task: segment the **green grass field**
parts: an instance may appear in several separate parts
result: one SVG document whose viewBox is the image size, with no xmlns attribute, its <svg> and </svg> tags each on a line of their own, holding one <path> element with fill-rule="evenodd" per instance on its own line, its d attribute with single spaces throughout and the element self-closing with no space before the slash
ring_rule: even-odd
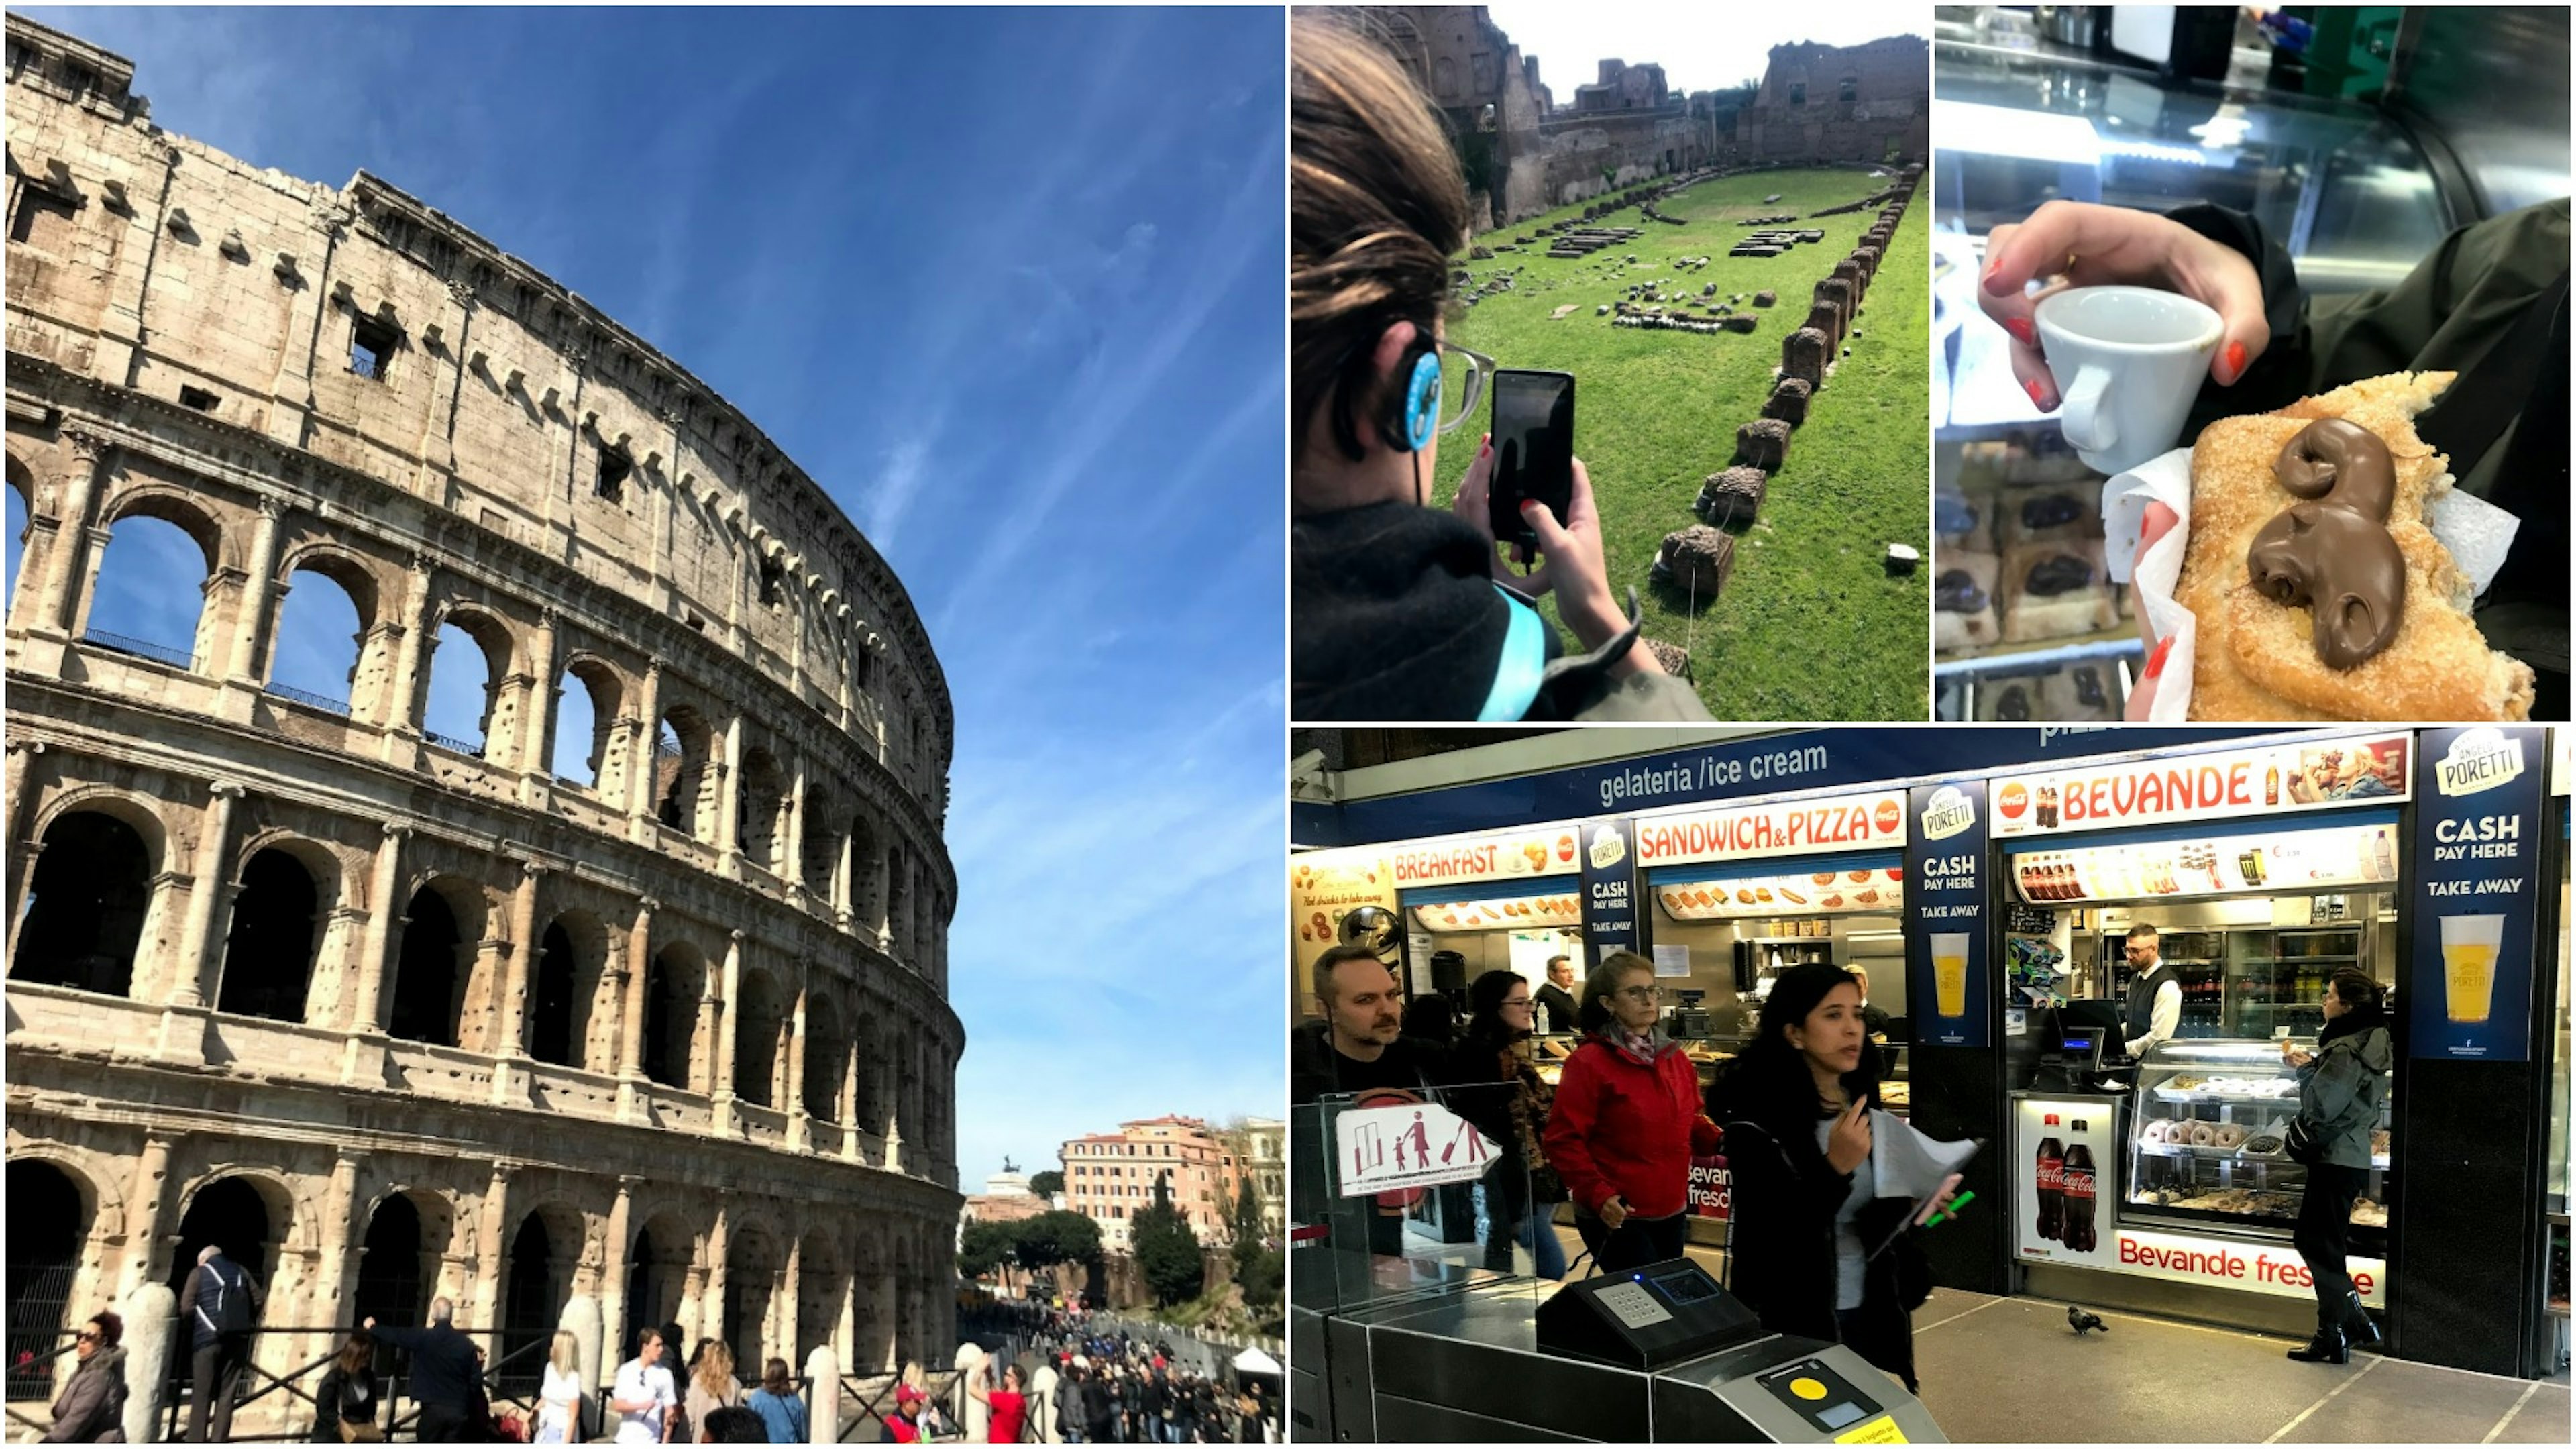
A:
<svg viewBox="0 0 2576 1449">
<path fill-rule="evenodd" d="M 1613 589 L 1634 584 L 1645 612 L 1644 634 L 1688 646 L 1700 695 L 1720 721 L 1922 720 L 1928 716 L 1928 572 L 1890 579 L 1881 563 L 1887 544 L 1907 543 L 1928 555 L 1928 207 L 1909 207 L 1853 324 L 1859 331 L 1795 434 L 1756 523 L 1740 533 L 1734 571 L 1722 597 L 1691 615 L 1682 596 L 1661 597 L 1646 579 L 1662 537 L 1699 521 L 1690 511 L 1705 476 L 1731 464 L 1737 426 L 1760 416 L 1786 336 L 1804 322 L 1814 285 L 1855 247 L 1879 208 L 1795 223 L 1826 235 L 1774 258 L 1728 258 L 1747 218 L 1848 204 L 1886 184 L 1856 170 L 1766 171 L 1705 182 L 1656 204 L 1688 225 L 1641 221 L 1632 207 L 1594 224 L 1643 227 L 1643 236 L 1581 259 L 1548 259 L 1541 244 L 1458 264 L 1474 272 L 1474 285 L 1517 265 L 1515 288 L 1453 316 L 1449 336 L 1507 366 L 1570 371 L 1577 377 L 1576 446 L 1597 492 Z M 1594 311 L 1642 281 L 1678 282 L 1690 296 L 1714 281 L 1719 300 L 1768 288 L 1780 295 L 1750 336 L 1618 328 Z M 1450 499 L 1491 418 L 1488 402 L 1440 450 L 1438 501 Z M 1492 247 L 1582 212 L 1576 205 L 1478 239 Z M 1710 255 L 1706 269 L 1677 271 L 1676 258 Z M 1578 310 L 1559 321 L 1549 313 L 1570 303 Z"/>
</svg>

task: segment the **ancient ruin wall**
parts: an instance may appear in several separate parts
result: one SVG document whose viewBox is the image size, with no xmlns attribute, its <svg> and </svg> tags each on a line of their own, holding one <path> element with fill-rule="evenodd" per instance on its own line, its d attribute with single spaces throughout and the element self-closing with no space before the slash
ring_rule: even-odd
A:
<svg viewBox="0 0 2576 1449">
<path fill-rule="evenodd" d="M 414 1322 L 432 1291 L 455 1297 L 461 1324 L 550 1330 L 566 1304 L 595 1317 L 588 1382 L 648 1317 L 792 1358 L 826 1343 L 864 1370 L 951 1340 L 956 1016 L 947 1004 L 946 935 L 957 886 L 940 837 L 953 732 L 944 677 L 902 585 L 834 504 L 739 412 L 610 317 L 451 219 L 365 173 L 339 189 L 265 171 L 152 125 L 125 60 L 13 15 L 8 23 L 7 479 L 30 519 L 6 622 L 10 1177 L 76 1202 L 63 1311 L 77 1317 L 162 1282 L 216 1218 L 256 1237 L 272 1325 L 326 1326 L 367 1310 Z M 119 523 L 146 516 L 176 525 L 206 554 L 194 635 L 149 648 L 90 634 L 99 569 Z M 340 588 L 360 619 L 345 700 L 282 693 L 271 681 L 279 615 L 291 589 Z M 431 673 L 458 666 L 486 676 L 481 747 L 425 732 Z M 552 772 L 561 700 L 578 689 L 593 706 L 587 782 Z M 319 1353 L 318 1333 L 264 1342 L 260 1360 L 279 1371 Z M 452 623 L 483 657 L 434 647 Z"/>
</svg>

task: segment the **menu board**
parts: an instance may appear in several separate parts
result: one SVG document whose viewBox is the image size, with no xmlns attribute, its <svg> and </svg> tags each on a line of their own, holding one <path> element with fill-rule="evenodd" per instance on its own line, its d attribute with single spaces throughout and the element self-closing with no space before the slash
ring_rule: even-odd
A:
<svg viewBox="0 0 2576 1449">
<path fill-rule="evenodd" d="M 1421 929 L 1435 933 L 1562 927 L 1576 926 L 1582 921 L 1581 895 L 1570 890 L 1542 896 L 1416 905 L 1410 915 Z"/>
<path fill-rule="evenodd" d="M 1903 906 L 1903 870 L 1902 865 L 1882 868 L 1860 868 L 1662 885 L 1654 889 L 1658 901 L 1668 915 L 1681 921 L 1705 921 L 1846 913 L 1895 913 Z"/>
<path fill-rule="evenodd" d="M 2401 735 L 2307 740 L 2242 750 L 2172 756 L 1997 778 L 1993 786 L 1993 834 L 2002 837 L 2168 822 L 2194 822 L 2220 816 L 2277 814 L 2377 801 L 2393 803 L 2408 798 L 2411 781 L 2410 740 Z"/>
<path fill-rule="evenodd" d="M 1311 853 L 1293 858 L 1290 863 L 1291 926 L 1295 934 L 1296 989 L 1302 993 L 1310 968 L 1323 951 L 1344 939 L 1346 924 L 1355 911 L 1372 910 L 1380 914 L 1362 917 L 1349 933 L 1389 957 L 1396 955 L 1395 925 L 1398 900 L 1391 869 L 1381 850 L 1366 848 Z"/>
<path fill-rule="evenodd" d="M 2220 835 L 2107 846 L 2017 851 L 2010 858 L 2009 873 L 2015 894 L 2026 903 L 2045 905 L 2086 902 L 2195 897 L 2392 884 L 2397 878 L 2397 825 L 2392 821 L 2348 827 Z"/>
</svg>

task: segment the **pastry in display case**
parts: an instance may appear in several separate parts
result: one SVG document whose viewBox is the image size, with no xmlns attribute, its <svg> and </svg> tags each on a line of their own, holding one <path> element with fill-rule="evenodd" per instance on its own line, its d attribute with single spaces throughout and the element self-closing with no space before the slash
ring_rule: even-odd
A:
<svg viewBox="0 0 2576 1449">
<path fill-rule="evenodd" d="M 2296 1068 L 2282 1055 L 2283 1043 L 2313 1055 L 2313 1038 L 2273 1040 L 2174 1040 L 2152 1047 L 2138 1071 L 2137 1107 L 2131 1116 L 2127 1189 L 2118 1217 L 2123 1226 L 2176 1228 L 2215 1222 L 2286 1237 L 2298 1215 L 2308 1169 L 2288 1156 L 2285 1138 L 2300 1097 Z M 2390 1103 L 2383 1101 L 2381 1124 L 2372 1134 L 2373 1165 L 2350 1217 L 2356 1228 L 2385 1230 Z"/>
</svg>

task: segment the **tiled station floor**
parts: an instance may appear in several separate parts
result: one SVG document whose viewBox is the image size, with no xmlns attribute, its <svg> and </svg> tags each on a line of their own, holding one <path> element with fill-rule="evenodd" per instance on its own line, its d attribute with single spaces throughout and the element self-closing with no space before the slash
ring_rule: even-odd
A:
<svg viewBox="0 0 2576 1449">
<path fill-rule="evenodd" d="M 2359 1354 L 2345 1367 L 2293 1363 L 2282 1356 L 2294 1339 L 2102 1310 L 2109 1332 L 2071 1332 L 2063 1302 L 2031 1297 L 2001 1297 L 1939 1289 L 1915 1316 L 1916 1367 L 1923 1403 L 1953 1442 L 2087 1443 L 2571 1443 L 2571 1392 L 2566 1371 L 2539 1383 Z M 1689 1253 L 1716 1274 L 1723 1253 L 1695 1244 Z M 1582 1252 L 1571 1227 L 1559 1230 L 1570 1260 Z"/>
</svg>

